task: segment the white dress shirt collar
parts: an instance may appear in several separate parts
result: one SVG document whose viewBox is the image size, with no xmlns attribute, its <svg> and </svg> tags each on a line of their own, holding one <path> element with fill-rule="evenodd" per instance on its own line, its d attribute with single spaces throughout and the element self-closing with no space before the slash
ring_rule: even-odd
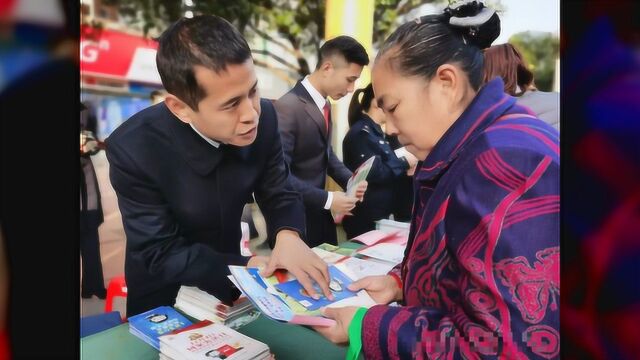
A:
<svg viewBox="0 0 640 360">
<path fill-rule="evenodd" d="M 320 93 L 311 83 L 309 80 L 309 76 L 307 75 L 302 81 L 301 83 L 310 95 L 321 112 L 323 112 L 327 100 Z"/>
<path fill-rule="evenodd" d="M 200 132 L 190 123 L 189 123 L 192 129 L 201 137 L 210 144 L 216 148 L 219 148 L 220 144 L 220 143 L 209 138 L 205 136 Z"/>
</svg>

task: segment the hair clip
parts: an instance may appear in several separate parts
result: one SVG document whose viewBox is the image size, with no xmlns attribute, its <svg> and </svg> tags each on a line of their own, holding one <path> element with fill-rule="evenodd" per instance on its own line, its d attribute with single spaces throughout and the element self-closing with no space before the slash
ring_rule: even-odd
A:
<svg viewBox="0 0 640 360">
<path fill-rule="evenodd" d="M 483 8 L 479 13 L 474 16 L 462 17 L 458 17 L 454 16 L 449 19 L 449 24 L 453 26 L 464 27 L 475 27 L 480 26 L 487 22 L 495 13 L 496 11 L 492 9 L 487 8 Z"/>
</svg>

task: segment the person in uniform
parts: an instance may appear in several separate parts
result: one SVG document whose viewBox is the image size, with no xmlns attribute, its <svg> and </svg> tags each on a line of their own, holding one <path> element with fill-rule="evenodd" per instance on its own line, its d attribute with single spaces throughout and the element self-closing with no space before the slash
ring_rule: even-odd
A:
<svg viewBox="0 0 640 360">
<path fill-rule="evenodd" d="M 396 207 L 396 186 L 415 170 L 417 159 L 409 153 L 401 157 L 397 157 L 382 129 L 385 119 L 385 115 L 377 105 L 371 83 L 366 87 L 358 90 L 354 93 L 349 108 L 349 122 L 350 128 L 343 141 L 343 150 L 344 162 L 349 170 L 354 171 L 363 163 L 374 155 L 375 159 L 367 179 L 369 185 L 363 201 L 356 206 L 352 212 L 353 216 L 344 217 L 343 226 L 349 239 L 368 231 L 375 229 L 375 221 L 388 218 Z"/>
</svg>

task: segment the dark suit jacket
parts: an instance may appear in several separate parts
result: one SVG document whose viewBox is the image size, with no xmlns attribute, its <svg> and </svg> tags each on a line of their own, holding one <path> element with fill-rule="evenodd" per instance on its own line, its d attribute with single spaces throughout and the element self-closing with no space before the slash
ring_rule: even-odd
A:
<svg viewBox="0 0 640 360">
<path fill-rule="evenodd" d="M 196 286 L 227 302 L 239 295 L 227 278 L 229 264 L 245 265 L 248 259 L 240 256 L 241 216 L 244 205 L 250 200 L 253 191 L 266 219 L 272 247 L 276 232 L 282 229 L 297 230 L 304 239 L 303 205 L 299 195 L 292 188 L 288 180 L 289 172 L 283 158 L 275 111 L 270 101 L 261 100 L 262 109 L 257 137 L 253 144 L 242 148 L 223 144 L 218 150 L 200 137 L 192 128 L 175 117 L 163 103 L 148 108 L 138 113 L 119 127 L 107 140 L 107 154 L 110 165 L 110 178 L 116 192 L 127 238 L 125 273 L 128 289 L 127 314 L 133 315 L 160 305 L 172 305 L 181 285 Z"/>
<path fill-rule="evenodd" d="M 330 211 L 323 209 L 329 194 L 324 190 L 327 174 L 345 189 L 349 178 L 352 174 L 335 155 L 330 144 L 331 134 L 331 122 L 327 133 L 323 114 L 316 105 L 311 96 L 299 81 L 289 92 L 275 102 L 283 145 L 285 159 L 290 166 L 292 175 L 292 183 L 295 189 L 302 194 L 306 210 L 307 232 L 307 241 L 310 246 L 314 246 L 324 242 L 337 243 L 335 227 Z"/>
</svg>

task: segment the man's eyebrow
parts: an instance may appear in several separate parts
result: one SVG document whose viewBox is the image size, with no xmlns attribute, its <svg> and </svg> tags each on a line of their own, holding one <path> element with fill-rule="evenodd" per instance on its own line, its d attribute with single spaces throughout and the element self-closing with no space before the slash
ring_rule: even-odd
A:
<svg viewBox="0 0 640 360">
<path fill-rule="evenodd" d="M 384 104 L 384 96 L 376 98 L 378 105 L 379 108 L 383 108 Z"/>
<path fill-rule="evenodd" d="M 234 103 L 243 97 L 243 95 L 238 95 L 228 100 L 222 104 L 221 105 L 220 107 L 223 108 L 228 106 Z M 257 79 L 251 88 L 250 91 L 253 91 L 257 86 L 258 81 Z"/>
</svg>

